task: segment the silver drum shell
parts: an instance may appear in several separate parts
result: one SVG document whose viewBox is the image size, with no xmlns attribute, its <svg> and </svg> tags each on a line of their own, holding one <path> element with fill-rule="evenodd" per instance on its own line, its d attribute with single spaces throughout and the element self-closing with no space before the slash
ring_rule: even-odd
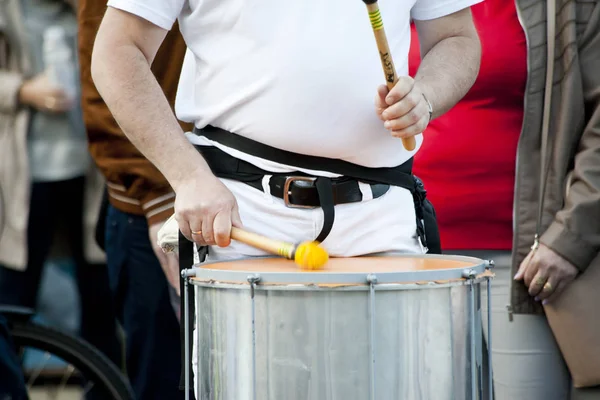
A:
<svg viewBox="0 0 600 400">
<path fill-rule="evenodd" d="M 474 400 L 481 397 L 482 349 L 483 339 L 481 327 L 481 287 L 489 278 L 480 276 L 445 283 L 407 284 L 385 284 L 333 287 L 320 287 L 302 284 L 264 285 L 235 284 L 195 281 L 196 316 L 194 337 L 197 344 L 197 367 L 196 390 L 198 400 L 356 400 L 378 399 L 429 400 Z"/>
</svg>

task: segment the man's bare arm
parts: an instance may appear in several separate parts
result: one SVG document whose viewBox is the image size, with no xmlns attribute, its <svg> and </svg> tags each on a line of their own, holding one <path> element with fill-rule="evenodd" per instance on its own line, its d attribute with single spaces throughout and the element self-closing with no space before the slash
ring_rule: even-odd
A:
<svg viewBox="0 0 600 400">
<path fill-rule="evenodd" d="M 208 165 L 199 153 L 187 140 L 161 88 L 151 71 L 150 66 L 160 46 L 166 35 L 166 31 L 140 18 L 119 10 L 108 8 L 96 38 L 92 59 L 92 76 L 99 92 L 127 137 L 160 171 L 170 183 L 176 193 L 175 214 L 180 230 L 189 239 L 203 245 L 229 246 L 231 225 L 242 226 L 235 197 L 212 173 Z"/>
<path fill-rule="evenodd" d="M 150 66 L 167 32 L 143 19 L 128 13 L 109 7 L 97 34 L 92 57 L 92 76 L 99 92 L 125 134 L 138 149 L 159 169 L 174 188 L 185 180 L 186 176 L 201 174 L 208 177 L 212 176 L 210 169 L 198 152 L 187 140 L 162 90 L 152 72 Z"/>
<path fill-rule="evenodd" d="M 414 20 L 418 32 L 422 61 L 415 77 L 415 83 L 428 99 L 432 105 L 434 118 L 443 114 L 453 107 L 468 91 L 472 86 L 478 74 L 481 55 L 481 48 L 478 34 L 474 26 L 470 9 L 465 9 L 441 18 L 423 21 Z"/>
<path fill-rule="evenodd" d="M 477 76 L 480 63 L 481 51 L 479 39 L 472 20 L 470 9 L 466 9 L 444 17 L 427 21 L 415 21 L 421 46 L 422 61 L 415 78 L 402 75 L 391 91 L 384 84 L 378 88 L 375 104 L 377 114 L 384 122 L 384 127 L 389 130 L 394 137 L 403 138 L 419 134 L 425 130 L 431 119 L 442 115 L 454 106 L 469 91 Z M 430 118 L 428 100 L 433 110 Z"/>
</svg>

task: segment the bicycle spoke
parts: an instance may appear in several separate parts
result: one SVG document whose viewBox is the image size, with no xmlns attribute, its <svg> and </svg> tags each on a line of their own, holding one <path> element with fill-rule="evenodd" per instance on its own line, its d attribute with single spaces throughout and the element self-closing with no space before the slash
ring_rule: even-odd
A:
<svg viewBox="0 0 600 400">
<path fill-rule="evenodd" d="M 63 376 L 63 378 L 58 387 L 62 389 L 61 390 L 65 388 L 68 381 L 71 377 L 75 369 L 70 363 L 66 368 L 66 372 Z"/>
<path fill-rule="evenodd" d="M 50 359 L 52 355 L 45 351 L 44 356 L 44 362 L 35 369 L 33 374 L 30 377 L 27 384 L 28 389 L 31 390 L 33 383 L 37 378 L 40 374 L 41 372 L 47 364 L 47 363 Z"/>
<path fill-rule="evenodd" d="M 58 396 L 59 392 L 58 388 L 54 387 L 52 391 L 53 394 L 48 393 L 50 400 L 58 400 L 59 398 Z"/>
<path fill-rule="evenodd" d="M 96 384 L 92 383 L 94 382 L 88 381 L 84 388 L 83 387 L 82 399 L 85 399 L 85 397 L 91 390 L 94 386 Z"/>
</svg>

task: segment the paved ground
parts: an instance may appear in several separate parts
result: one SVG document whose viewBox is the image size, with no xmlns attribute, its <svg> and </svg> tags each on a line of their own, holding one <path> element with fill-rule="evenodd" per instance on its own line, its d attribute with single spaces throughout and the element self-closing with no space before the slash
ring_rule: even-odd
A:
<svg viewBox="0 0 600 400">
<path fill-rule="evenodd" d="M 30 400 L 81 400 L 81 395 L 79 390 L 75 389 L 63 389 L 60 393 L 56 393 L 52 390 L 36 389 L 30 393 Z"/>
</svg>

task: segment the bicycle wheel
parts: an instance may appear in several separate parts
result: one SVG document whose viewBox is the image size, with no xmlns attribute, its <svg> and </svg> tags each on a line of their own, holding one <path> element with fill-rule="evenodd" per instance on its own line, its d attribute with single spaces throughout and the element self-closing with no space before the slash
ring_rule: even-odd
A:
<svg viewBox="0 0 600 400">
<path fill-rule="evenodd" d="M 61 384 L 65 385 L 74 380 L 85 387 L 83 391 L 83 398 L 91 398 L 121 400 L 132 400 L 134 396 L 132 391 L 124 376 L 109 359 L 88 343 L 80 339 L 66 334 L 45 326 L 39 325 L 29 321 L 11 321 L 10 326 L 12 338 L 18 350 L 29 348 L 37 349 L 45 354 L 54 356 L 63 360 L 67 367 L 62 368 L 64 374 L 60 378 Z M 34 385 L 33 379 L 40 377 L 44 378 L 43 374 L 37 371 L 24 371 L 29 389 Z"/>
</svg>

